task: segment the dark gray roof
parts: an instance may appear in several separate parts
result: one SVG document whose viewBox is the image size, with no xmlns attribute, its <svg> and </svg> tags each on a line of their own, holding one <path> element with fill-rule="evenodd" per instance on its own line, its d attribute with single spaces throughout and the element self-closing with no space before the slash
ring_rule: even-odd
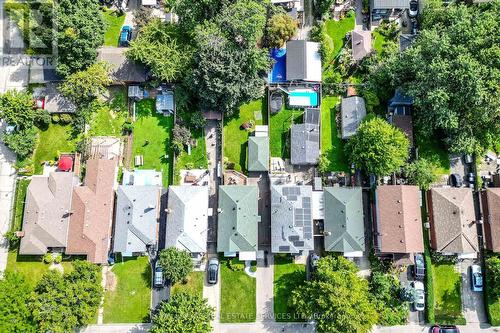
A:
<svg viewBox="0 0 500 333">
<path fill-rule="evenodd" d="M 360 124 L 366 115 L 365 101 L 362 97 L 356 96 L 350 96 L 352 97 L 342 98 L 341 109 L 342 139 L 347 139 L 351 136 L 355 134 Z"/>
<path fill-rule="evenodd" d="M 33 90 L 33 96 L 36 98 L 45 98 L 45 103 L 44 108 L 47 112 L 52 113 L 73 113 L 76 111 L 76 107 L 74 103 L 62 96 L 58 88 L 58 85 L 54 83 L 49 83 L 42 87 L 38 87 Z"/>
<path fill-rule="evenodd" d="M 153 186 L 119 185 L 117 192 L 116 215 L 114 242 L 114 252 L 134 253 L 143 253 L 147 251 L 147 245 L 151 245 L 156 244 L 157 240 L 156 232 L 159 213 L 159 209 L 160 187 Z"/>
<path fill-rule="evenodd" d="M 208 204 L 209 194 L 207 186 L 170 186 L 168 194 L 168 210 L 166 230 L 166 239 L 165 243 L 166 247 L 175 247 L 181 250 L 185 250 L 191 253 L 205 253 L 207 248 L 208 210 Z"/>
<path fill-rule="evenodd" d="M 304 123 L 293 125 L 291 129 L 291 163 L 294 165 L 316 165 L 319 156 L 320 144 L 320 128 L 319 124 L 320 120 L 320 109 L 310 108 L 304 112 Z"/>
<path fill-rule="evenodd" d="M 29 83 L 42 83 L 57 82 L 62 81 L 62 77 L 58 75 L 55 68 L 44 64 L 43 66 L 31 66 L 29 72 Z"/>
<path fill-rule="evenodd" d="M 113 47 L 103 47 L 98 50 L 98 60 L 107 62 L 111 68 L 111 77 L 114 83 L 129 82 L 133 82 L 137 83 L 146 81 L 146 70 L 144 65 L 135 62 L 127 58 L 125 55 L 127 48 L 119 47 L 121 48 Z"/>
<path fill-rule="evenodd" d="M 313 224 L 312 215 L 312 186 L 280 185 L 275 185 L 271 187 L 271 244 L 273 253 L 298 253 L 304 250 L 314 250 Z"/>
<path fill-rule="evenodd" d="M 319 43 L 312 42 L 304 40 L 291 40 L 286 43 L 286 77 L 287 81 L 298 80 L 320 82 L 321 80 L 321 59 L 319 53 Z"/>
</svg>

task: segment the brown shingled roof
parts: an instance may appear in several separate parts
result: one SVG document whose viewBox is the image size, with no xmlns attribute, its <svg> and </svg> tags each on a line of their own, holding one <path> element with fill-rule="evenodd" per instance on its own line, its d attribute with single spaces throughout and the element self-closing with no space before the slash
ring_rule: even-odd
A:
<svg viewBox="0 0 500 333">
<path fill-rule="evenodd" d="M 107 262 L 111 233 L 112 217 L 114 202 L 114 184 L 116 177 L 116 160 L 91 159 L 87 163 L 85 185 L 74 189 L 72 200 L 72 213 L 69 224 L 68 243 L 66 249 L 66 254 L 78 254 L 87 255 L 87 258 L 90 262 L 102 264 Z"/>
<path fill-rule="evenodd" d="M 495 252 L 500 252 L 500 188 L 489 188 L 483 193 L 482 197 L 483 201 L 484 225 L 486 245 L 487 248 Z"/>
<path fill-rule="evenodd" d="M 429 201 L 430 214 L 431 220 L 431 247 L 437 251 L 444 253 L 454 253 L 458 254 L 473 253 L 478 251 L 478 244 L 477 231 L 475 221 L 475 214 L 472 194 L 472 190 L 468 188 L 433 188 L 430 192 Z"/>
<path fill-rule="evenodd" d="M 393 125 L 403 131 L 409 139 L 410 145 L 412 147 L 414 146 L 413 131 L 412 115 L 393 115 Z"/>
<path fill-rule="evenodd" d="M 417 186 L 401 185 L 386 185 L 377 187 L 376 194 L 376 219 L 377 243 L 381 253 L 414 253 L 423 252 L 423 241 L 422 224 L 420 208 L 419 190 Z"/>
</svg>

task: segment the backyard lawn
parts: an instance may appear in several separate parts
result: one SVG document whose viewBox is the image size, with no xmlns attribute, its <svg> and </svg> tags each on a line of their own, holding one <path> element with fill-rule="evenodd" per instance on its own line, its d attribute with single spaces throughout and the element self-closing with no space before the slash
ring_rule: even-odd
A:
<svg viewBox="0 0 500 333">
<path fill-rule="evenodd" d="M 220 322 L 225 323 L 254 322 L 256 318 L 256 282 L 255 278 L 250 277 L 242 270 L 233 270 L 228 267 L 228 259 L 222 257 L 220 261 L 221 285 L 221 299 Z M 232 259 L 236 261 L 238 259 Z"/>
<path fill-rule="evenodd" d="M 298 315 L 293 312 L 288 305 L 288 301 L 292 290 L 297 286 L 302 284 L 306 278 L 305 265 L 297 264 L 293 263 L 292 257 L 285 255 L 275 255 L 274 262 L 274 308 L 275 320 L 279 322 L 288 322 L 301 321 Z"/>
<path fill-rule="evenodd" d="M 43 170 L 42 162 L 47 161 L 53 161 L 57 159 L 59 153 L 70 152 L 74 152 L 77 140 L 71 137 L 71 132 L 72 128 L 71 125 L 63 125 L 50 123 L 47 129 L 39 132 L 36 148 L 34 154 L 34 158 L 35 174 L 41 174 Z"/>
<path fill-rule="evenodd" d="M 234 169 L 238 171 L 242 171 L 246 170 L 246 165 L 248 140 L 249 134 L 252 132 L 240 128 L 241 125 L 246 122 L 253 121 L 255 125 L 266 124 L 266 117 L 265 102 L 263 105 L 262 100 L 255 100 L 240 107 L 239 113 L 224 120 L 224 157 L 227 158 L 228 162 L 234 164 Z"/>
<path fill-rule="evenodd" d="M 125 19 L 125 15 L 118 15 L 118 12 L 113 10 L 106 10 L 102 13 L 107 26 L 104 37 L 104 46 L 112 46 L 117 47 L 119 42 L 119 36 Z"/>
<path fill-rule="evenodd" d="M 124 258 L 122 263 L 119 257 L 111 270 L 116 280 L 114 290 L 106 290 L 104 300 L 104 323 L 128 323 L 147 322 L 149 318 L 149 313 L 151 298 L 151 268 L 147 257 L 134 257 L 130 258 Z M 109 275 L 108 277 L 108 285 L 110 284 Z"/>
<path fill-rule="evenodd" d="M 290 148 L 289 144 L 290 140 L 290 128 L 293 123 L 301 123 L 303 110 L 293 110 L 284 108 L 279 113 L 271 115 L 269 128 L 270 134 L 270 149 L 272 157 L 290 158 Z"/>
<path fill-rule="evenodd" d="M 171 151 L 170 139 L 171 139 L 173 124 L 173 116 L 166 116 L 156 113 L 154 100 L 150 99 L 144 99 L 136 103 L 136 121 L 134 122 L 133 139 L 133 152 L 132 157 L 139 155 L 143 155 L 144 165 L 138 169 L 154 169 L 163 173 L 163 184 L 166 188 L 172 181 L 172 172 L 171 168 L 173 155 Z M 133 163 L 133 157 L 130 162 Z"/>
<path fill-rule="evenodd" d="M 439 176 L 446 175 L 450 173 L 450 161 L 449 156 L 446 150 L 440 143 L 438 139 L 431 136 L 416 135 L 416 143 L 418 147 L 419 158 L 420 157 L 424 158 L 434 163 L 437 167 L 435 171 L 436 175 Z"/>
<path fill-rule="evenodd" d="M 109 102 L 101 107 L 93 114 L 90 126 L 90 136 L 111 136 L 120 137 L 122 134 L 122 127 L 127 117 L 128 112 L 126 91 L 124 87 L 117 88 L 110 89 L 110 95 Z"/>
<path fill-rule="evenodd" d="M 203 271 L 196 271 L 190 273 L 187 279 L 187 282 L 185 283 L 180 282 L 173 285 L 171 289 L 171 293 L 172 295 L 183 291 L 188 293 L 202 297 L 203 293 L 203 284 L 205 275 Z"/>
<path fill-rule="evenodd" d="M 193 139 L 196 139 L 197 143 L 197 147 L 191 147 L 191 155 L 188 155 L 186 150 L 182 151 L 177 157 L 175 169 L 175 183 L 179 185 L 180 179 L 180 170 L 185 169 L 204 169 L 208 167 L 205 138 L 203 134 L 204 132 L 202 128 L 198 130 L 192 130 L 191 133 Z"/>
<path fill-rule="evenodd" d="M 380 57 L 383 47 L 383 45 L 386 41 L 384 36 L 377 31 L 373 31 L 372 33 L 373 39 L 373 47 L 374 49 Z"/>
<path fill-rule="evenodd" d="M 17 231 L 21 230 L 22 226 L 23 217 L 24 211 L 24 205 L 26 196 L 27 188 L 30 182 L 30 179 L 19 179 L 16 184 L 15 198 L 14 211 L 12 223 L 10 230 Z"/>
<path fill-rule="evenodd" d="M 323 154 L 326 154 L 329 162 L 328 171 L 349 171 L 349 166 L 344 150 L 344 143 L 337 133 L 336 114 L 337 112 L 336 105 L 339 101 L 339 97 L 329 96 L 323 98 L 321 106 L 321 150 Z"/>
<path fill-rule="evenodd" d="M 437 323 L 446 324 L 465 324 L 465 320 L 462 315 L 461 300 L 461 275 L 455 269 L 454 264 L 433 264 L 432 266 L 434 285 L 434 292 L 435 302 L 434 306 L 435 310 L 435 319 Z"/>
<path fill-rule="evenodd" d="M 330 69 L 332 64 L 340 52 L 344 44 L 345 38 L 346 33 L 354 29 L 355 23 L 355 17 L 353 13 L 347 15 L 343 20 L 337 21 L 330 19 L 325 22 L 327 33 L 333 41 L 333 52 L 329 58 L 328 56 L 328 60 L 323 63 L 324 70 L 324 76 L 327 76 L 332 72 L 326 69 Z"/>
</svg>

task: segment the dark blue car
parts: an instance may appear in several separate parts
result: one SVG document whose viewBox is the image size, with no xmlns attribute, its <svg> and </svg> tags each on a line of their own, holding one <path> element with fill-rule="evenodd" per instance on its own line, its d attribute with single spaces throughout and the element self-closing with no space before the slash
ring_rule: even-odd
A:
<svg viewBox="0 0 500 333">
<path fill-rule="evenodd" d="M 122 46 L 129 46 L 132 36 L 132 27 L 128 26 L 123 26 L 120 34 L 119 45 Z"/>
</svg>

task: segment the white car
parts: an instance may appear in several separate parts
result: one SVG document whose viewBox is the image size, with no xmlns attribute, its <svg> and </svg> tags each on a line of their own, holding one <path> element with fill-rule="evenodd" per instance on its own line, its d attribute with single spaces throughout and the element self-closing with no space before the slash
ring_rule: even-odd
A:
<svg viewBox="0 0 500 333">
<path fill-rule="evenodd" d="M 472 290 L 476 292 L 480 292 L 483 291 L 483 278 L 481 268 L 481 266 L 477 265 L 473 265 L 470 267 L 471 275 L 471 286 Z"/>
<path fill-rule="evenodd" d="M 416 311 L 424 311 L 425 307 L 425 294 L 424 285 L 422 282 L 418 281 L 414 281 L 413 283 L 412 281 L 412 287 L 414 288 L 415 292 L 415 299 L 413 304 Z"/>
</svg>

